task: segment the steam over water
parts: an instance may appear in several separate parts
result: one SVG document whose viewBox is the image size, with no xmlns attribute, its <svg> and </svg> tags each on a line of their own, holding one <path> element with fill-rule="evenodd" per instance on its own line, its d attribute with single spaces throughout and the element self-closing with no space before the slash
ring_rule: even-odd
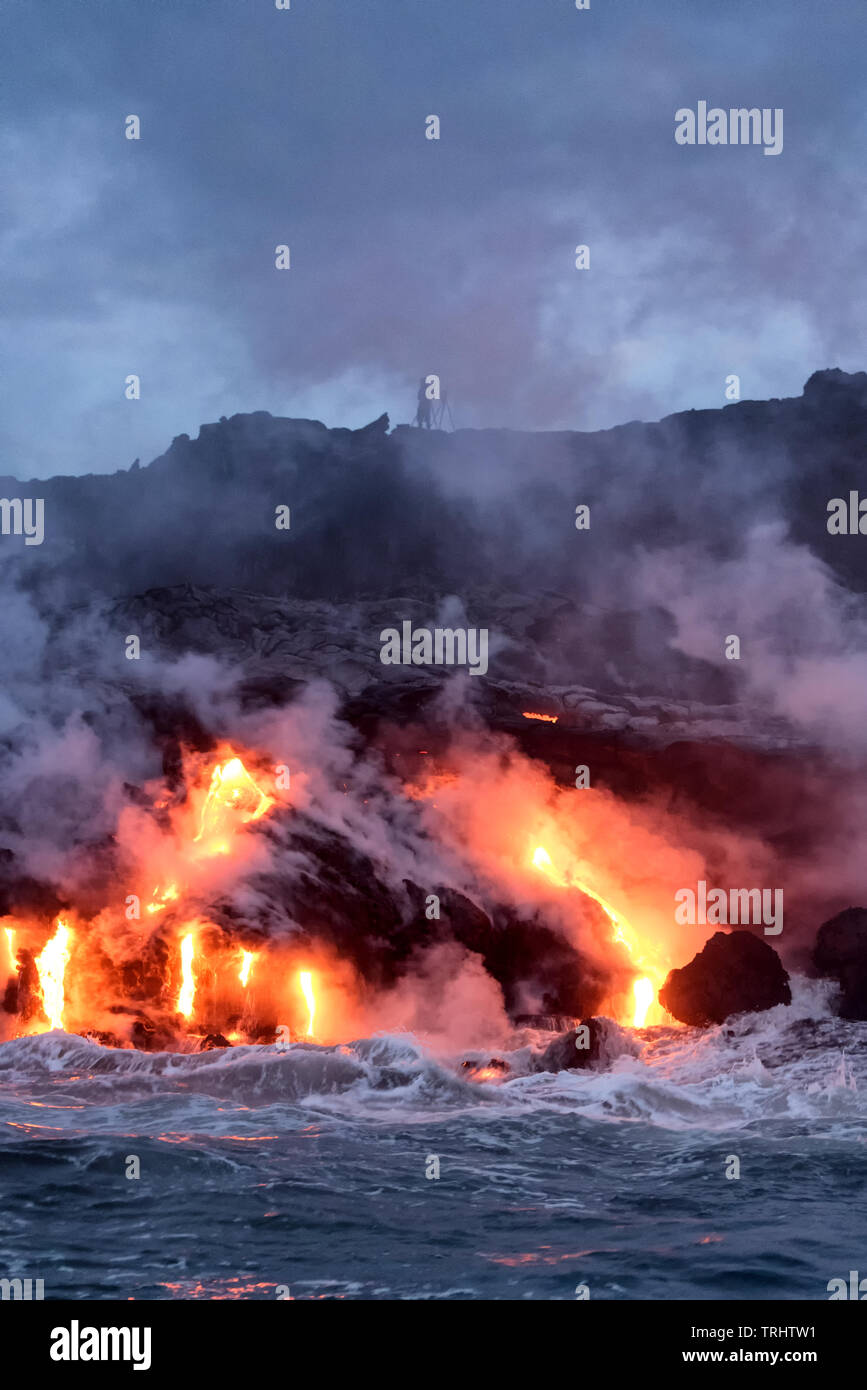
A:
<svg viewBox="0 0 867 1390">
<path fill-rule="evenodd" d="M 18 1039 L 0 1046 L 0 1168 L 5 1196 L 0 1267 L 44 1278 L 46 1298 L 272 1298 L 287 1284 L 293 1298 L 572 1299 L 583 1282 L 594 1299 L 679 1298 L 827 1299 L 827 1281 L 863 1264 L 867 1227 L 864 1202 L 867 1051 L 863 1028 L 831 1017 L 820 986 L 795 977 L 794 1004 L 704 1031 L 655 1027 L 635 1034 L 640 1055 L 620 1055 L 606 1072 L 531 1073 L 530 1062 L 548 1036 L 527 1030 L 512 1034 L 505 1049 L 434 1057 L 415 1036 L 380 1035 L 337 1046 L 244 1047 L 190 1055 L 110 1049 L 60 1032 Z M 510 1079 L 482 1083 L 466 1080 L 459 1062 L 494 1055 L 511 1063 Z M 125 1177 L 127 1155 L 141 1159 L 141 1178 Z M 740 1180 L 724 1176 L 732 1154 L 740 1159 Z M 424 1176 L 436 1154 L 440 1179 Z"/>
</svg>

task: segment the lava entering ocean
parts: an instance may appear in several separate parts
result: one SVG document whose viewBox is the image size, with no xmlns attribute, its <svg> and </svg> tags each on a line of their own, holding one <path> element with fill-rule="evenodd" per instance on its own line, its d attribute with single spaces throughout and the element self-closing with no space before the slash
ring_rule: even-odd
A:
<svg viewBox="0 0 867 1390">
<path fill-rule="evenodd" d="M 149 787 L 150 804 L 124 807 L 116 839 L 125 847 L 131 893 L 110 884 L 97 911 L 70 903 L 49 920 L 19 911 L 6 918 L 0 941 L 0 980 L 6 980 L 0 1024 L 6 1015 L 5 1036 L 22 1036 L 62 1028 L 113 1046 L 179 1049 L 274 1041 L 282 1017 L 292 1020 L 280 1035 L 300 1039 L 316 1039 L 339 1042 L 358 1021 L 360 1001 L 375 998 L 362 956 L 349 967 L 331 942 L 309 930 L 293 944 L 292 931 L 251 930 L 238 924 L 230 893 L 254 894 L 273 853 L 273 835 L 296 814 L 262 759 L 224 745 L 210 764 L 201 754 L 186 753 L 181 788 L 162 782 Z M 615 963 L 610 991 L 598 995 L 599 1009 L 621 1024 L 636 1027 L 671 1021 L 656 999 L 668 962 L 602 894 L 590 875 L 556 867 L 549 851 L 540 844 L 525 857 L 513 854 L 513 870 L 527 895 L 543 880 L 564 894 L 559 914 L 566 919 L 598 906 L 608 927 L 606 949 Z M 437 795 L 461 782 L 460 774 L 451 769 L 433 774 L 427 786 L 404 785 L 407 806 L 426 801 L 435 812 Z M 561 995 L 556 1007 L 579 1016 L 582 1000 Z M 508 956 L 507 927 L 497 936 L 497 949 Z M 549 949 L 552 931 L 540 927 L 537 939 Z M 477 947 L 487 967 L 496 950 Z M 533 1007 L 532 991 L 519 997 Z"/>
<path fill-rule="evenodd" d="M 143 835 L 145 861 L 137 866 L 138 890 L 118 897 L 122 905 L 107 905 L 89 921 L 83 913 L 66 912 L 52 924 L 18 915 L 6 919 L 0 965 L 6 980 L 2 1009 L 14 1019 L 13 1035 L 21 1036 L 61 1028 L 114 1044 L 147 1046 L 152 1032 L 163 1041 L 199 1040 L 228 1031 L 233 1014 L 238 1036 L 247 1040 L 256 1021 L 249 1010 L 252 968 L 258 953 L 241 945 L 235 990 L 225 990 L 226 955 L 240 948 L 227 943 L 200 909 L 204 892 L 215 880 L 208 863 L 214 856 L 239 857 L 241 872 L 246 858 L 236 836 L 268 813 L 278 800 L 263 791 L 241 758 L 228 749 L 209 772 L 194 768 L 190 795 L 174 803 L 165 786 L 158 787 L 150 812 L 163 831 Z M 129 978 L 148 974 L 148 956 L 161 966 L 157 980 L 149 979 L 143 989 L 129 986 Z M 129 1007 L 124 1000 L 129 997 L 147 1007 Z M 127 948 L 119 954 L 112 952 L 112 941 Z M 160 1025 L 154 1031 L 146 1020 L 147 1014 Z M 117 1000 L 105 1007 L 106 996 Z"/>
<path fill-rule="evenodd" d="M 612 941 L 625 947 L 638 970 L 642 972 L 633 980 L 632 991 L 635 1005 L 630 1016 L 616 1017 L 620 1011 L 613 1005 L 612 1015 L 616 1020 L 637 1027 L 646 1026 L 652 1011 L 660 1017 L 653 1017 L 653 1022 L 670 1021 L 670 1017 L 657 1002 L 657 993 L 665 979 L 666 972 L 648 961 L 647 956 L 641 949 L 636 932 L 622 916 L 618 915 L 606 900 L 585 882 L 573 880 L 567 876 L 557 874 L 547 850 L 540 845 L 534 852 L 532 860 L 534 867 L 547 875 L 554 882 L 565 887 L 573 886 L 599 904 L 613 926 Z"/>
</svg>

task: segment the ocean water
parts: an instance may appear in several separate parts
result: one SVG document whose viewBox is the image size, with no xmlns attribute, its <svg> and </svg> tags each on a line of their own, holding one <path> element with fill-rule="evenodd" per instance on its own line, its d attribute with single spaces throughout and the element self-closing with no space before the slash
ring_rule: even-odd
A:
<svg viewBox="0 0 867 1390">
<path fill-rule="evenodd" d="M 709 1030 L 648 1028 L 631 1036 L 637 1055 L 625 1051 L 603 1072 L 532 1073 L 529 1063 L 551 1036 L 523 1030 L 492 1051 L 511 1063 L 508 1079 L 469 1081 L 460 1057 L 435 1057 L 415 1037 L 383 1035 L 335 1047 L 239 1048 L 187 1055 L 114 1050 L 59 1032 L 0 1046 L 0 1276 L 44 1278 L 46 1298 L 225 1299 L 291 1297 L 298 1299 L 574 1299 L 580 1284 L 596 1299 L 828 1299 L 827 1281 L 867 1267 L 867 1026 L 833 1019 L 821 986 L 797 980 L 793 1004 Z M 131 1154 L 140 1160 L 140 1178 L 126 1177 Z M 726 1178 L 733 1157 L 740 1161 L 740 1178 Z"/>
</svg>

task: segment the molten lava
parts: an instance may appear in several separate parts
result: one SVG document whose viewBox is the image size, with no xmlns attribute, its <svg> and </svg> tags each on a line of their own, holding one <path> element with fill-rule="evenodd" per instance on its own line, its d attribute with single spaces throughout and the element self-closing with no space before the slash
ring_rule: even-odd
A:
<svg viewBox="0 0 867 1390">
<path fill-rule="evenodd" d="M 534 867 L 548 873 L 549 877 L 555 878 L 552 861 L 550 856 L 545 848 L 539 845 L 534 852 L 532 860 Z"/>
<path fill-rule="evenodd" d="M 177 900 L 179 895 L 177 885 L 171 884 L 164 890 L 159 890 L 159 888 L 154 888 L 151 902 L 147 906 L 148 913 L 153 914 L 165 910 L 168 904 Z"/>
<path fill-rule="evenodd" d="M 248 983 L 254 958 L 254 953 L 241 949 L 241 963 L 239 973 L 239 978 L 242 985 L 246 987 Z"/>
<path fill-rule="evenodd" d="M 42 996 L 43 1008 L 50 1029 L 62 1029 L 64 1005 L 64 973 L 70 957 L 69 946 L 71 935 L 69 927 L 59 918 L 56 932 L 35 961 Z"/>
<path fill-rule="evenodd" d="M 195 994 L 195 982 L 192 969 L 194 956 L 194 941 L 193 934 L 189 933 L 183 939 L 181 945 L 181 961 L 182 983 L 177 1002 L 177 1011 L 188 1018 L 192 1015 L 193 1005 Z"/>
<path fill-rule="evenodd" d="M 309 1014 L 307 1033 L 308 1038 L 313 1036 L 313 1025 L 315 1014 L 315 998 L 313 989 L 311 972 L 302 970 L 299 974 L 299 985 L 307 1006 Z"/>
<path fill-rule="evenodd" d="M 638 936 L 626 919 L 616 913 L 604 898 L 583 881 L 556 873 L 550 856 L 544 847 L 538 846 L 532 856 L 532 864 L 559 886 L 575 888 L 595 901 L 606 914 L 613 927 L 611 940 L 623 946 L 634 959 L 637 966 L 652 970 L 658 978 L 656 987 L 648 975 L 637 976 L 633 984 L 634 1008 L 631 1018 L 627 1021 L 634 1027 L 644 1027 L 649 1009 L 656 1003 L 657 989 L 664 979 L 663 972 L 650 966 L 641 951 Z"/>
<path fill-rule="evenodd" d="M 194 842 L 204 842 L 214 852 L 228 852 L 228 845 L 226 837 L 230 835 L 237 820 L 247 823 L 260 819 L 274 803 L 274 799 L 262 792 L 248 772 L 240 758 L 234 757 L 214 768 L 209 789 L 202 810 L 199 830 Z"/>
<path fill-rule="evenodd" d="M 334 1020 L 333 964 L 319 956 L 309 957 L 318 973 L 287 966 L 268 948 L 245 950 L 230 935 L 231 918 L 218 916 L 220 926 L 207 920 L 205 905 L 216 897 L 222 903 L 239 871 L 259 863 L 262 844 L 245 847 L 243 827 L 258 821 L 278 802 L 264 792 L 230 744 L 222 746 L 204 763 L 199 753 L 184 754 L 184 788 L 154 786 L 150 808 L 128 808 L 130 820 L 122 841 L 137 869 L 131 886 L 137 890 L 125 899 L 136 906 L 122 920 L 122 894 L 111 888 L 114 906 L 105 906 L 92 926 L 101 933 L 101 950 L 86 951 L 87 920 L 72 916 L 57 920 L 46 945 L 46 920 L 5 917 L 0 935 L 0 1000 L 22 1035 L 47 1028 L 94 1028 L 111 1046 L 165 1046 L 177 1039 L 183 1047 L 195 1046 L 195 1035 L 207 1046 L 222 1031 L 231 1041 L 269 1037 L 277 1003 L 272 990 L 275 979 L 291 994 L 290 1017 L 299 1018 L 302 998 L 308 1015 L 297 1030 L 311 1040 L 317 1022 L 321 1039 L 330 1035 Z M 615 972 L 618 992 L 610 1001 L 604 1001 L 618 1021 L 642 1027 L 663 1017 L 655 996 L 663 977 L 655 949 L 594 889 L 576 875 L 586 873 L 609 892 L 608 882 L 620 881 L 578 858 L 560 860 L 567 865 L 562 872 L 541 844 L 531 854 L 533 868 L 563 889 L 577 889 L 603 909 L 602 931 L 627 952 Z M 434 810 L 440 795 L 459 784 L 456 771 L 434 772 L 421 787 L 407 787 L 406 796 L 431 800 Z M 136 1002 L 147 1009 L 111 1010 L 118 1015 L 117 1025 L 105 1015 L 104 1000 L 125 989 L 128 976 L 134 980 Z M 523 824 L 520 839 L 510 839 L 507 853 L 514 858 L 514 845 L 523 846 L 521 872 L 528 874 Z M 477 1079 L 489 1080 L 501 1074 L 493 1062 L 480 1069 Z M 555 724 L 558 716 L 525 711 L 525 717 Z M 230 862 L 216 866 L 210 855 L 231 854 L 238 869 Z M 135 971 L 115 956 L 141 957 Z M 245 753 L 252 770 L 268 765 Z M 555 828 L 558 861 L 564 852 Z"/>
<path fill-rule="evenodd" d="M 107 904 L 91 922 L 68 916 L 51 924 L 48 944 L 45 919 L 0 918 L 0 1041 L 15 1029 L 18 1037 L 49 1029 L 88 1030 L 111 1046 L 167 1045 L 182 1019 L 195 1029 L 201 1024 L 206 1035 L 242 1021 L 239 1033 L 256 1032 L 261 1022 L 256 1011 L 269 1008 L 267 979 L 253 999 L 257 953 L 234 945 L 227 950 L 218 943 L 219 931 L 200 917 L 198 907 L 212 889 L 209 857 L 221 853 L 237 856 L 239 871 L 250 862 L 240 841 L 246 827 L 260 820 L 278 801 L 258 785 L 257 762 L 245 761 L 226 743 L 205 763 L 198 753 L 183 753 L 184 789 L 153 783 L 150 808 L 125 807 L 118 839 L 137 867 L 135 891 L 125 895 L 126 912 L 114 905 L 125 896 L 112 887 Z M 104 1013 L 106 992 L 122 991 L 133 974 L 136 1003 L 148 1002 L 148 1009 L 118 1010 L 118 1030 L 94 1027 Z M 102 938 L 97 950 L 85 949 L 88 934 Z M 219 874 L 222 886 L 233 880 L 229 866 Z M 160 988 L 159 979 L 167 953 L 169 965 Z M 238 1013 L 240 989 L 244 995 L 243 1013 Z M 131 967 L 133 956 L 139 957 L 135 973 Z"/>
<path fill-rule="evenodd" d="M 655 1001 L 656 993 L 650 978 L 642 977 L 635 980 L 633 987 L 633 991 L 635 1002 L 635 1010 L 631 1026 L 638 1028 L 644 1026 L 647 1014 L 650 1008 Z"/>
<path fill-rule="evenodd" d="M 527 719 L 532 719 L 545 722 L 557 723 L 559 716 L 536 712 L 522 712 L 522 716 Z"/>
</svg>

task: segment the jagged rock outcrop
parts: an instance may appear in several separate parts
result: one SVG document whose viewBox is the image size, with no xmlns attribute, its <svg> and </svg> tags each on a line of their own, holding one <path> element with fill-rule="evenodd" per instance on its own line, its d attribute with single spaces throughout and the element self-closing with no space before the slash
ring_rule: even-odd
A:
<svg viewBox="0 0 867 1390">
<path fill-rule="evenodd" d="M 563 1033 L 554 1039 L 540 1056 L 534 1060 L 533 1070 L 540 1072 L 556 1072 L 569 1069 L 603 1070 L 618 1056 L 626 1054 L 637 1055 L 638 1048 L 622 1027 L 607 1017 L 583 1017 L 578 1026 Z"/>
<path fill-rule="evenodd" d="M 688 965 L 670 972 L 659 994 L 660 1003 L 680 1022 L 697 1026 L 722 1023 L 732 1015 L 763 1010 L 791 1002 L 789 978 L 778 955 L 767 942 L 747 931 L 716 932 Z"/>
<path fill-rule="evenodd" d="M 820 976 L 836 980 L 841 988 L 838 1008 L 841 1018 L 867 1021 L 867 908 L 848 908 L 821 925 L 813 952 L 813 965 Z"/>
<path fill-rule="evenodd" d="M 59 592 L 66 604 L 183 585 L 322 603 L 388 602 L 391 622 L 416 615 L 395 610 L 396 599 L 413 600 L 431 621 L 441 598 L 460 594 L 472 623 L 500 627 L 508 640 L 497 652 L 497 673 L 544 681 L 573 680 L 578 669 L 587 685 L 644 683 L 674 696 L 711 702 L 731 698 L 731 676 L 670 647 L 670 617 L 661 611 L 623 612 L 594 606 L 641 551 L 665 549 L 706 533 L 709 507 L 714 515 L 715 559 L 738 553 L 745 512 L 779 516 L 794 541 L 812 549 L 850 589 L 867 590 L 864 548 L 842 544 L 827 531 L 827 501 L 857 487 L 867 443 L 865 373 L 815 372 L 798 399 L 737 402 L 717 411 L 687 411 L 650 424 L 635 423 L 596 433 L 463 430 L 451 434 L 399 427 L 389 434 L 387 415 L 358 430 L 329 429 L 319 421 L 284 419 L 259 411 L 203 425 L 195 441 L 181 434 L 158 460 L 114 475 L 46 479 L 37 484 L 45 505 L 45 540 L 38 552 L 7 545 L 3 564 L 46 608 Z M 580 533 L 581 563 L 576 567 L 574 512 L 577 483 L 583 504 L 604 509 L 605 523 Z M 37 487 L 0 479 L 8 496 L 35 491 Z M 274 525 L 279 506 L 292 512 L 288 530 Z"/>
<path fill-rule="evenodd" d="M 281 858 L 287 865 L 285 874 L 274 871 L 254 876 L 247 885 L 256 907 L 249 914 L 232 899 L 211 904 L 211 920 L 233 935 L 252 943 L 259 939 L 279 940 L 289 930 L 298 946 L 323 942 L 372 986 L 389 986 L 415 965 L 426 950 L 450 941 L 479 956 L 488 974 L 501 986 L 507 1011 L 514 1017 L 528 993 L 539 998 L 545 1011 L 573 1013 L 597 1008 L 606 990 L 607 976 L 552 925 L 537 917 L 522 918 L 506 904 L 490 901 L 481 906 L 447 884 L 423 886 L 405 879 L 398 890 L 386 881 L 380 867 L 341 836 L 294 813 L 286 832 Z M 439 918 L 428 919 L 424 905 L 430 892 L 439 898 Z M 598 906 L 587 898 L 583 905 L 588 921 L 598 921 Z"/>
</svg>

